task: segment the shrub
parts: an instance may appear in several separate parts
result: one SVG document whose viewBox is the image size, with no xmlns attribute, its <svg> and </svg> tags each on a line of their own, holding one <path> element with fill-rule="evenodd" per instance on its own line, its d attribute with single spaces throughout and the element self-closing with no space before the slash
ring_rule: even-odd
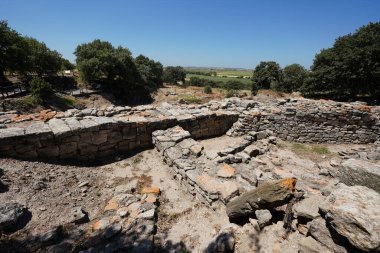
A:
<svg viewBox="0 0 380 253">
<path fill-rule="evenodd" d="M 198 104 L 202 101 L 197 97 L 191 95 L 187 95 L 185 96 L 184 96 L 179 99 L 179 103 L 184 104 L 194 104 L 192 103 Z"/>
<path fill-rule="evenodd" d="M 199 86 L 201 87 L 208 86 L 216 88 L 221 86 L 216 82 L 215 81 L 203 78 L 195 77 L 190 77 L 189 84 L 193 86 Z"/>
<path fill-rule="evenodd" d="M 225 97 L 228 98 L 233 97 L 237 97 L 238 93 L 236 90 L 230 89 L 226 91 Z"/>
<path fill-rule="evenodd" d="M 50 83 L 47 82 L 41 78 L 37 77 L 35 77 L 31 80 L 30 85 L 30 89 L 31 95 L 41 102 L 45 102 L 47 100 L 52 96 L 54 92 L 52 87 Z"/>
<path fill-rule="evenodd" d="M 257 84 L 255 83 L 252 84 L 252 88 L 251 92 L 253 96 L 256 96 L 258 92 L 259 88 Z"/>
<path fill-rule="evenodd" d="M 227 81 L 223 86 L 226 90 L 241 90 L 245 88 L 245 84 L 240 81 L 236 80 L 229 80 L 231 81 Z"/>
<path fill-rule="evenodd" d="M 207 94 L 212 94 L 212 90 L 211 86 L 208 85 L 204 87 L 204 93 Z"/>
</svg>

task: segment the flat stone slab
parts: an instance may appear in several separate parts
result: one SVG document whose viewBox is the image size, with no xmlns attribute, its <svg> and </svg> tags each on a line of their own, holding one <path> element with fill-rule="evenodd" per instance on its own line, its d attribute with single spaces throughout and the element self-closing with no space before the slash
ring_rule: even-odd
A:
<svg viewBox="0 0 380 253">
<path fill-rule="evenodd" d="M 363 160 L 351 159 L 343 161 L 341 165 L 334 175 L 339 178 L 341 182 L 345 183 L 347 185 L 360 185 L 365 186 L 374 190 L 380 193 L 380 165 L 369 162 Z"/>
<path fill-rule="evenodd" d="M 320 209 L 325 215 L 327 222 L 329 222 L 335 231 L 349 240 L 349 242 L 357 248 L 364 251 L 375 251 L 380 249 L 380 194 L 379 194 L 373 190 L 363 186 L 347 186 L 343 184 L 339 184 L 337 189 L 333 190 L 328 199 L 321 203 Z"/>
</svg>

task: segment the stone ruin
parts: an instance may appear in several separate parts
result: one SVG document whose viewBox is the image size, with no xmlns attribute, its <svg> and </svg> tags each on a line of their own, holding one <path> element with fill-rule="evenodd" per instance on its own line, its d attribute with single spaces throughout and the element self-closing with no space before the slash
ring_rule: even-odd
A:
<svg viewBox="0 0 380 253">
<path fill-rule="evenodd" d="M 14 115 L 1 115 L 3 125 L 0 131 L 0 155 L 4 157 L 61 162 L 76 160 L 96 160 L 131 151 L 155 147 L 169 166 L 174 177 L 188 192 L 213 208 L 220 205 L 226 205 L 228 210 L 230 204 L 270 183 L 287 179 L 288 173 L 274 173 L 265 169 L 266 164 L 260 158 L 275 147 L 278 139 L 304 143 L 348 143 L 373 144 L 375 149 L 365 152 L 365 161 L 349 156 L 342 162 L 332 162 L 325 168 L 320 168 L 320 175 L 332 176 L 341 182 L 323 192 L 303 196 L 304 192 L 292 189 L 292 200 L 287 199 L 288 206 L 274 204 L 267 208 L 252 208 L 256 204 L 261 207 L 260 198 L 246 203 L 254 214 L 250 220 L 251 226 L 239 228 L 232 226 L 221 232 L 207 252 L 233 252 L 237 246 L 240 252 L 256 252 L 253 248 L 243 251 L 246 234 L 269 233 L 265 228 L 277 213 L 282 212 L 290 221 L 278 221 L 275 230 L 285 226 L 290 230 L 300 231 L 288 241 L 298 244 L 299 252 L 380 252 L 380 165 L 370 160 L 380 160 L 380 107 L 371 107 L 356 103 L 349 104 L 328 101 L 298 100 L 291 99 L 275 101 L 266 105 L 250 100 L 234 98 L 200 105 L 172 105 L 165 103 L 160 106 L 111 107 L 104 111 L 96 109 L 70 110 L 64 113 L 56 113 L 44 120 L 31 116 L 17 122 L 11 119 Z M 72 244 L 82 237 L 80 252 L 152 252 L 158 202 L 160 189 L 143 189 L 142 194 L 122 193 L 114 196 L 105 207 L 99 219 L 90 222 L 88 229 L 68 228 Z M 211 153 L 204 149 L 198 140 L 222 135 L 243 136 L 242 141 L 234 146 Z M 1 204 L 0 211 L 4 214 L 0 220 L 0 230 L 6 231 L 15 219 L 24 214 L 23 207 L 18 207 L 14 214 L 7 204 Z M 36 248 L 48 245 L 51 253 L 63 247 L 62 242 L 58 244 L 45 243 L 61 232 L 57 230 L 47 235 L 36 244 Z M 81 223 L 85 213 L 78 209 L 76 222 Z M 307 184 L 309 179 L 299 174 L 298 183 Z M 235 237 L 239 239 L 235 246 Z"/>
</svg>

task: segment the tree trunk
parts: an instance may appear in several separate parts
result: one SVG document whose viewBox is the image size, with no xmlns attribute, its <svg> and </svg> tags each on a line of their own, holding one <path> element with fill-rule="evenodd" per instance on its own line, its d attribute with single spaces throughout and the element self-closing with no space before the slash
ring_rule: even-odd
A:
<svg viewBox="0 0 380 253">
<path fill-rule="evenodd" d="M 229 218 L 235 218 L 239 217 L 248 216 L 254 214 L 255 210 L 264 209 L 269 209 L 286 204 L 293 197 L 293 193 L 295 189 L 296 179 L 294 178 L 287 178 L 271 183 L 264 184 L 251 191 L 247 192 L 228 203 L 226 211 Z"/>
</svg>

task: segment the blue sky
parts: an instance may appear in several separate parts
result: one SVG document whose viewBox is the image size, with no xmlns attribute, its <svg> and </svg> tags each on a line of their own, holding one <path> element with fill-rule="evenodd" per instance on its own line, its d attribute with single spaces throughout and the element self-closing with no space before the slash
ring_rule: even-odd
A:
<svg viewBox="0 0 380 253">
<path fill-rule="evenodd" d="M 231 67 L 254 68 L 261 60 L 275 60 L 283 67 L 292 63 L 299 63 L 308 68 L 312 63 L 314 56 L 323 48 L 330 47 L 338 36 L 345 35 L 370 22 L 380 22 L 380 0 L 320 0 L 316 1 L 282 0 L 275 1 L 231 0 L 133 0 L 126 1 L 101 0 L 0 0 L 0 18 L 8 21 L 10 26 L 22 34 L 34 37 L 46 43 L 49 47 L 58 51 L 71 61 L 75 61 L 74 51 L 77 45 L 97 38 L 109 41 L 115 45 L 121 45 L 130 49 L 135 57 L 141 53 L 166 65 Z"/>
</svg>

